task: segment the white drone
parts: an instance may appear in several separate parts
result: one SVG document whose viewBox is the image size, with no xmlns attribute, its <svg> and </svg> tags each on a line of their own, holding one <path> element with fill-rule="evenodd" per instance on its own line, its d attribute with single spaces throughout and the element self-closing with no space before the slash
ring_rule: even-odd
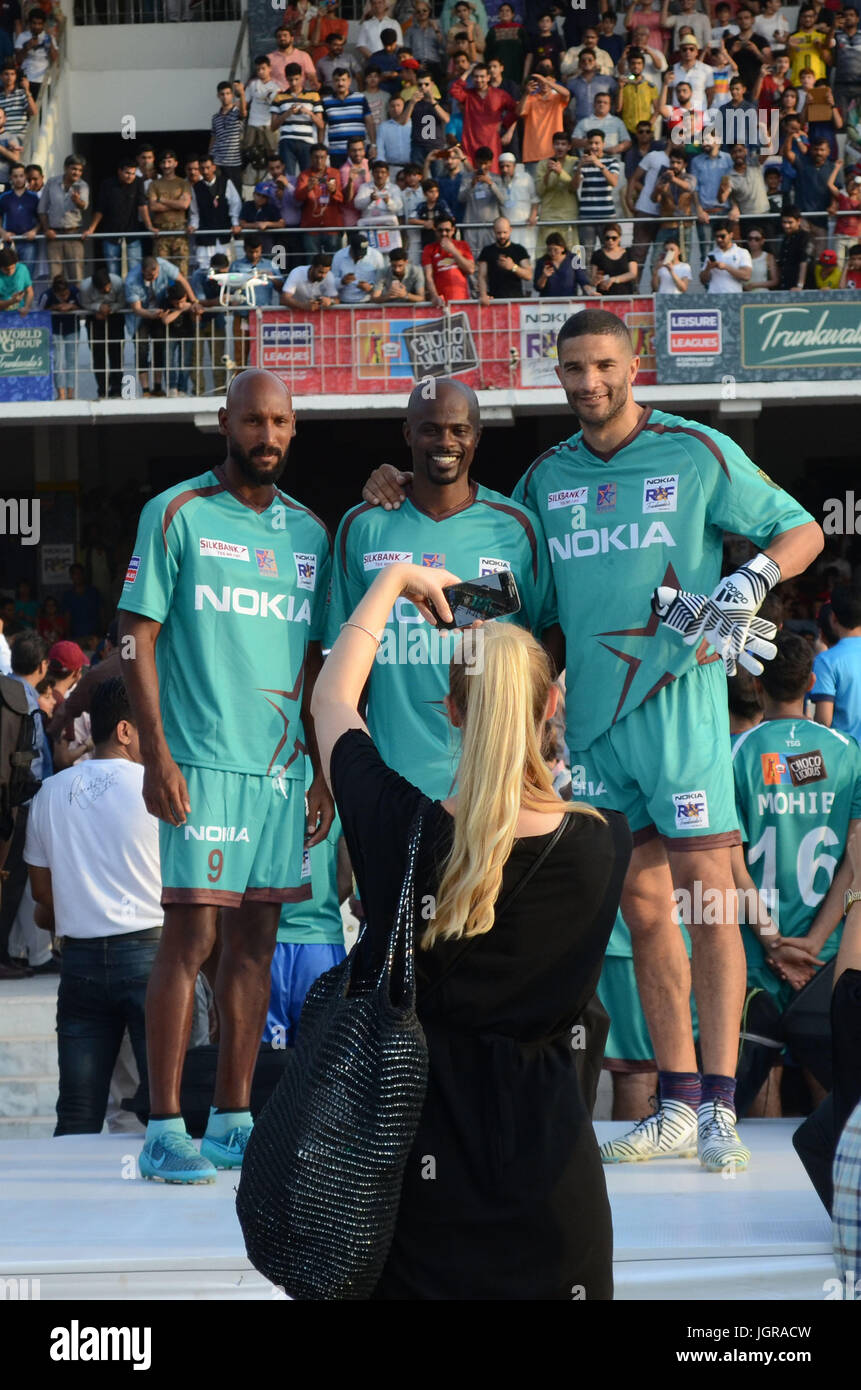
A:
<svg viewBox="0 0 861 1390">
<path fill-rule="evenodd" d="M 251 308 L 256 307 L 256 288 L 270 283 L 272 276 L 257 270 L 247 271 L 229 271 L 213 272 L 210 276 L 220 287 L 219 299 L 223 306 L 235 306 L 241 304 Z"/>
</svg>

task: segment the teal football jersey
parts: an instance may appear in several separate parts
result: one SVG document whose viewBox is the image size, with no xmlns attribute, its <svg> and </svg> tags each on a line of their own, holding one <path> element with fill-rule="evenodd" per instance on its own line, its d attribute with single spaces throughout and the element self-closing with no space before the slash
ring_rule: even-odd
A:
<svg viewBox="0 0 861 1390">
<path fill-rule="evenodd" d="M 275 489 L 270 506 L 259 512 L 226 487 L 220 467 L 152 498 L 142 511 L 119 607 L 162 623 L 156 646 L 162 720 L 171 755 L 179 763 L 249 774 L 303 778 L 305 745 L 301 709 L 307 643 L 323 637 L 331 564 L 331 546 L 324 523 L 284 493 Z"/>
<path fill-rule="evenodd" d="M 828 890 L 846 847 L 849 822 L 861 815 L 861 751 L 854 740 L 812 721 L 801 718 L 768 720 L 734 737 L 732 755 L 739 823 L 745 844 L 745 857 L 752 880 L 765 897 L 767 907 L 782 936 L 805 936 Z M 749 967 L 764 966 L 764 951 L 752 931 L 742 930 Z M 832 933 L 819 955 L 826 961 L 837 953 L 841 928 Z"/>
<path fill-rule="evenodd" d="M 661 584 L 710 595 L 720 579 L 723 532 L 737 532 L 764 546 L 778 534 L 811 520 L 810 515 L 761 471 L 730 438 L 715 430 L 654 409 L 646 409 L 636 430 L 615 450 L 603 457 L 591 451 L 580 432 L 541 455 L 516 486 L 514 497 L 539 515 L 554 572 L 560 623 L 567 639 L 566 707 L 568 748 L 584 751 L 603 732 L 697 662 L 697 651 L 660 623 L 651 610 L 652 592 Z"/>
<path fill-rule="evenodd" d="M 397 561 L 448 569 L 466 581 L 508 568 L 514 576 L 523 606 L 513 620 L 539 634 L 557 620 L 550 565 L 535 517 L 508 498 L 473 483 L 470 503 L 438 520 L 421 511 L 410 497 L 396 512 L 362 504 L 344 516 L 335 541 L 328 639 L 331 643 L 381 569 Z M 390 617 L 371 674 L 367 715 L 369 731 L 385 761 L 435 800 L 450 794 L 460 748 L 460 733 L 450 727 L 443 704 L 455 638 L 426 624 L 413 604 L 399 598 Z"/>
<path fill-rule="evenodd" d="M 304 901 L 284 903 L 281 907 L 277 933 L 278 944 L 319 945 L 323 944 L 344 945 L 343 925 L 338 894 L 337 872 L 338 846 L 343 831 L 337 810 L 332 825 L 326 838 L 315 846 L 303 849 L 302 872 L 302 883 L 311 880 L 312 897 Z M 311 786 L 312 774 L 310 760 L 306 760 L 305 791 Z"/>
</svg>

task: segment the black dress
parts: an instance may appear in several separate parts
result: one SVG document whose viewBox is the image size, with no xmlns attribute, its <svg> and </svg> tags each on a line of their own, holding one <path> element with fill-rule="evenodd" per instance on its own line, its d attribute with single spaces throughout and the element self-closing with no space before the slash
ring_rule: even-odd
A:
<svg viewBox="0 0 861 1390">
<path fill-rule="evenodd" d="M 580 814 L 508 911 L 466 951 L 460 940 L 417 951 L 418 1011 L 429 1047 L 429 1085 L 420 1126 L 407 1167 L 394 1242 L 375 1299 L 510 1300 L 612 1299 L 612 1225 L 598 1145 L 576 1075 L 575 1048 L 582 1043 L 576 1023 L 595 991 L 631 851 L 631 836 L 624 816 L 609 811 L 605 822 Z M 408 832 L 416 810 L 423 802 L 426 814 L 417 874 L 417 906 L 437 889 L 440 862 L 452 844 L 453 817 L 385 765 L 368 735 L 355 729 L 339 738 L 332 755 L 333 788 L 369 927 L 392 920 L 403 878 Z M 519 839 L 504 869 L 501 900 L 547 843 L 548 835 Z M 423 1006 L 423 995 L 461 951 L 463 956 Z"/>
</svg>

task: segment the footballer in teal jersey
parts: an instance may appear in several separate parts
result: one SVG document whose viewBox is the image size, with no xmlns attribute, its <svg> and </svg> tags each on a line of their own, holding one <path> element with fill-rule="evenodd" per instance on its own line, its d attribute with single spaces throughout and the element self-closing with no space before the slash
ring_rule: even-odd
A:
<svg viewBox="0 0 861 1390">
<path fill-rule="evenodd" d="M 682 675 L 696 671 L 699 704 L 710 704 L 712 685 L 720 702 L 725 705 L 724 672 L 717 662 L 698 670 L 697 649 L 684 643 L 651 612 L 652 593 L 663 584 L 695 593 L 711 593 L 720 578 L 724 531 L 739 532 L 761 543 L 812 518 L 786 492 L 772 484 L 731 439 L 712 429 L 654 409 L 644 410 L 632 435 L 607 458 L 591 448 L 581 432 L 550 450 L 532 465 L 513 495 L 539 514 L 554 570 L 560 623 L 566 634 L 576 634 L 577 661 L 569 664 L 566 677 L 567 741 L 573 757 Z M 672 769 L 669 784 L 662 786 L 663 808 L 644 800 L 639 810 L 625 806 L 635 832 L 650 823 L 669 836 L 732 829 L 732 803 L 720 808 L 730 824 L 716 824 L 713 810 L 680 817 L 671 795 L 700 788 L 703 777 L 682 765 Z M 700 741 L 701 762 L 711 763 L 711 720 Z M 684 750 L 689 766 L 695 749 Z M 697 738 L 696 719 L 689 732 Z"/>
<path fill-rule="evenodd" d="M 627 1135 L 601 1145 L 606 1163 L 685 1155 L 696 1142 L 701 1164 L 711 1171 L 740 1170 L 750 1159 L 735 1130 L 734 1081 L 746 964 L 737 923 L 691 924 L 692 966 L 672 911 L 672 890 L 716 889 L 725 902 L 733 896 L 731 846 L 739 843 L 730 755 L 724 671 L 772 654 L 765 633 L 755 628 L 757 610 L 770 587 L 805 570 L 822 548 L 823 534 L 812 518 L 753 465 L 727 436 L 707 427 L 639 406 L 632 393 L 640 363 L 624 323 L 608 311 L 584 309 L 568 318 L 557 337 L 557 374 L 582 430 L 535 461 L 515 491 L 515 498 L 538 512 L 553 568 L 559 621 L 566 644 L 566 700 L 573 797 L 626 813 L 635 837 L 621 908 L 632 935 L 641 999 L 659 1068 L 660 1108 Z M 722 532 L 729 528 L 768 546 L 731 576 L 720 577 Z M 365 489 L 365 499 L 395 508 L 403 497 L 404 475 L 382 468 Z M 699 1012 L 703 1073 L 699 1080 L 688 1004 L 692 973 Z M 706 663 L 709 644 L 721 659 Z"/>
<path fill-rule="evenodd" d="M 472 482 L 463 504 L 436 516 L 425 510 L 412 492 L 396 514 L 362 504 L 344 516 L 335 541 L 328 641 L 330 645 L 382 567 L 396 560 L 445 569 L 466 580 L 508 568 L 515 578 L 523 607 L 512 619 L 539 634 L 557 621 L 549 562 L 533 516 L 503 496 Z M 417 784 L 430 798 L 443 799 L 451 793 L 460 750 L 459 731 L 450 726 L 443 701 L 449 686 L 449 666 L 458 641 L 456 635 L 431 628 L 411 603 L 399 598 L 387 624 L 373 669 L 368 696 L 367 719 L 369 731 L 387 764 Z"/>
<path fill-rule="evenodd" d="M 316 766 L 316 746 L 307 709 L 319 666 L 330 570 L 330 546 L 324 525 L 277 486 L 296 427 L 290 393 L 278 376 L 253 369 L 234 378 L 218 420 L 228 448 L 222 465 L 155 498 L 144 508 L 120 603 L 123 669 L 140 737 L 146 807 L 159 818 L 165 922 L 147 998 L 151 1116 L 139 1166 L 144 1177 L 177 1182 L 213 1182 L 216 1167 L 239 1167 L 251 1126 L 249 1105 L 251 1079 L 269 998 L 269 973 L 281 904 L 310 897 L 312 886 L 302 871 L 304 850 L 327 836 L 335 809 L 321 777 L 315 776 L 305 797 L 305 750 Z M 222 1030 L 213 1109 L 200 1154 L 189 1141 L 179 1110 L 179 1088 L 195 975 L 214 947 L 217 909 L 221 910 L 222 951 L 215 989 Z"/>
<path fill-rule="evenodd" d="M 808 643 L 794 633 L 779 633 L 777 655 L 761 677 L 764 717 L 761 723 L 733 738 L 732 758 L 738 815 L 744 842 L 744 865 L 751 881 L 760 894 L 778 935 L 747 922 L 742 931 L 748 965 L 748 984 L 768 990 L 783 1009 L 793 997 L 792 981 L 782 980 L 772 967 L 781 964 L 781 941 L 802 937 L 811 950 L 810 973 L 816 962 L 826 962 L 836 956 L 842 932 L 843 903 L 840 891 L 837 902 L 825 903 L 854 822 L 861 818 L 861 750 L 853 739 L 803 717 L 803 698 L 811 682 L 812 652 Z M 745 887 L 744 875 L 736 875 L 740 887 Z"/>
<path fill-rule="evenodd" d="M 253 509 L 230 488 L 221 465 L 200 477 L 184 482 L 151 500 L 143 509 L 120 603 L 122 608 L 161 623 L 156 649 L 162 723 L 170 752 L 179 766 L 195 769 L 195 782 L 216 792 L 199 795 L 185 826 L 161 824 L 161 853 L 165 903 L 196 889 L 198 899 L 237 906 L 246 887 L 277 892 L 272 901 L 291 901 L 311 888 L 298 880 L 299 860 L 282 858 L 285 849 L 273 842 L 266 865 L 253 864 L 263 838 L 270 806 L 302 805 L 305 740 L 301 711 L 307 643 L 322 640 L 330 567 L 330 546 L 324 524 L 277 487 L 267 508 Z M 254 779 L 258 795 L 237 814 L 231 814 L 232 774 Z M 221 873 L 213 873 L 213 812 L 224 833 L 218 841 Z"/>
</svg>

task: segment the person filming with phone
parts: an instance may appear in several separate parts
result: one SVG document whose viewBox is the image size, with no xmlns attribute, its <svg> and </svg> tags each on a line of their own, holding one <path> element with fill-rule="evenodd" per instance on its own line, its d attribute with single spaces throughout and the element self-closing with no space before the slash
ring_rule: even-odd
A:
<svg viewBox="0 0 861 1390">
<path fill-rule="evenodd" d="M 709 252 L 699 279 L 709 293 L 721 294 L 732 293 L 742 293 L 744 284 L 750 279 L 752 272 L 752 263 L 750 254 L 746 249 L 735 244 L 731 226 L 726 223 L 718 225 L 715 231 L 715 248 Z"/>
<path fill-rule="evenodd" d="M 343 521 L 335 556 L 347 554 L 354 581 L 348 606 L 342 570 L 334 645 L 314 690 L 313 712 L 324 773 L 338 803 L 373 947 L 375 934 L 386 934 L 398 903 L 415 814 L 423 814 L 415 868 L 417 1013 L 428 1042 L 429 1069 L 426 1097 L 405 1172 L 392 1246 L 374 1300 L 604 1300 L 612 1298 L 612 1230 L 603 1173 L 572 1043 L 595 988 L 632 846 L 627 821 L 618 813 L 601 814 L 558 798 L 541 752 L 544 721 L 554 713 L 558 694 L 548 653 L 517 621 L 491 622 L 452 641 L 451 663 L 434 668 L 443 695 L 431 705 L 425 702 L 427 665 L 380 663 L 391 629 L 405 623 L 439 639 L 434 618 L 453 619 L 444 588 L 509 557 L 525 600 L 533 561 L 522 564 L 511 534 L 495 533 L 496 558 L 478 559 L 502 515 L 486 490 L 469 483 L 468 470 L 480 433 L 476 397 L 462 383 L 446 381 L 430 401 L 415 387 L 404 432 L 415 470 L 406 501 L 396 513 L 358 508 Z M 409 735 L 424 723 L 423 745 L 450 725 L 460 742 L 455 791 L 429 802 L 421 749 L 409 747 Z M 388 721 L 364 721 L 359 706 L 370 679 L 372 709 L 380 674 L 394 671 L 402 687 L 399 702 L 389 690 Z M 365 534 L 366 517 L 376 526 L 398 528 L 397 537 Z M 444 554 L 424 550 L 427 525 Z M 531 551 L 525 516 L 516 520 Z M 466 666 L 467 637 L 474 660 Z"/>
</svg>

